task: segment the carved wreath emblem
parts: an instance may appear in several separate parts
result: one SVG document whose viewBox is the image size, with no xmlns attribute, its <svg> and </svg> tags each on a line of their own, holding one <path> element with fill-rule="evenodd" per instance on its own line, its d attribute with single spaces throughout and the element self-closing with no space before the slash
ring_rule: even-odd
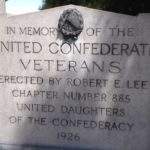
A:
<svg viewBox="0 0 150 150">
<path fill-rule="evenodd" d="M 83 18 L 80 12 L 76 9 L 67 9 L 69 10 L 65 10 L 61 16 L 60 15 L 58 26 L 58 30 L 63 36 L 64 40 L 69 42 L 77 40 L 79 35 L 82 31 L 84 26 Z"/>
</svg>

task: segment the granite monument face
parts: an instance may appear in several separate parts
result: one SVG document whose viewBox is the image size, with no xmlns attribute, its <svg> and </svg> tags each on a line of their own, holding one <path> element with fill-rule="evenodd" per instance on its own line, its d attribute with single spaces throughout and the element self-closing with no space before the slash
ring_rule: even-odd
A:
<svg viewBox="0 0 150 150">
<path fill-rule="evenodd" d="M 150 150 L 150 99 L 150 31 L 150 14 L 140 14 L 137 16 L 130 16 L 76 6 L 70 5 L 69 6 L 59 7 L 35 13 L 9 17 L 0 15 L 0 141 L 1 145 L 0 149 L 19 149 L 22 147 L 25 149 L 37 149 L 35 148 L 54 150 L 86 149 L 91 150 Z"/>
</svg>

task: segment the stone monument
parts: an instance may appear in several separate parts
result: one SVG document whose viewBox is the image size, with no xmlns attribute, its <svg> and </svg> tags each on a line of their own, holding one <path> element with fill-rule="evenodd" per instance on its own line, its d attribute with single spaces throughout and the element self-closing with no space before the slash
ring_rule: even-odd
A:
<svg viewBox="0 0 150 150">
<path fill-rule="evenodd" d="M 30 149 L 59 150 L 149 150 L 150 146 L 149 137 L 150 139 L 150 102 L 149 104 L 150 90 L 150 14 L 140 14 L 137 16 L 131 16 L 119 14 L 72 5 L 59 7 L 28 14 L 13 16 L 4 16 L 0 15 L 0 149 L 11 150 Z"/>
</svg>

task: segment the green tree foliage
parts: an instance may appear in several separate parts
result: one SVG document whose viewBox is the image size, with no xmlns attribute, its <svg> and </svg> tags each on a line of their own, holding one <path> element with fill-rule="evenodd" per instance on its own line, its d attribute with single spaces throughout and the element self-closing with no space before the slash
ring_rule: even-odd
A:
<svg viewBox="0 0 150 150">
<path fill-rule="evenodd" d="M 41 9 L 45 9 L 54 7 L 66 5 L 71 4 L 77 5 L 84 6 L 92 8 L 94 8 L 109 11 L 121 13 L 133 15 L 137 15 L 138 13 L 149 12 L 150 12 L 150 6 L 148 1 L 146 0 L 43 0 L 43 5 L 42 3 Z"/>
</svg>

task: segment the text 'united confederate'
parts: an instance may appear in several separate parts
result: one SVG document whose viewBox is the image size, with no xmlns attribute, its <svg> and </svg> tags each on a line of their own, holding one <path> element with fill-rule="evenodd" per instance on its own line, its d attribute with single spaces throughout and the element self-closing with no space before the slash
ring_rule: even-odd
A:
<svg viewBox="0 0 150 150">
<path fill-rule="evenodd" d="M 150 43 L 116 43 L 72 43 L 74 44 L 65 43 L 61 44 L 57 42 L 52 42 L 48 43 L 46 49 L 45 48 L 46 43 L 41 43 L 36 41 L 32 42 L 28 41 L 0 41 L 0 52 L 11 53 L 22 53 L 29 54 L 33 53 L 34 54 L 38 54 L 42 52 L 43 51 L 50 54 L 60 54 L 67 55 L 71 54 L 78 55 L 84 55 L 89 54 L 95 56 L 108 56 L 106 55 L 115 56 L 129 56 L 133 55 L 142 56 L 150 56 Z"/>
</svg>

